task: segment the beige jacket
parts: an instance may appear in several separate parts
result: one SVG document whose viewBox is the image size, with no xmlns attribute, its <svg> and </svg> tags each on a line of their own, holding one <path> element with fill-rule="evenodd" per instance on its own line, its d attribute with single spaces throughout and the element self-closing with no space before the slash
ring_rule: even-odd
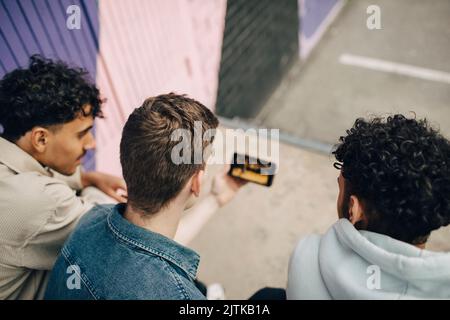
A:
<svg viewBox="0 0 450 320">
<path fill-rule="evenodd" d="M 94 203 L 107 202 L 104 198 L 88 195 L 76 196 L 76 190 L 82 190 L 80 168 L 74 175 L 67 177 L 45 168 L 31 156 L 16 145 L 0 137 L 0 299 L 41 299 L 44 295 L 49 273 L 64 242 L 77 223 L 81 216 L 93 207 Z"/>
</svg>

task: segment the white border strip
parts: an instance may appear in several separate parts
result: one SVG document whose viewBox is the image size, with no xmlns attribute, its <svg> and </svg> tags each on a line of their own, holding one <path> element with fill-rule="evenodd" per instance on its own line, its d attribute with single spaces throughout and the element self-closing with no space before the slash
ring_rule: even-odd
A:
<svg viewBox="0 0 450 320">
<path fill-rule="evenodd" d="M 356 66 L 373 70 L 397 74 L 407 76 L 433 81 L 450 84 L 450 73 L 441 71 L 418 67 L 410 65 L 397 63 L 388 61 L 349 54 L 342 54 L 339 58 L 339 62 L 346 65 Z"/>
</svg>

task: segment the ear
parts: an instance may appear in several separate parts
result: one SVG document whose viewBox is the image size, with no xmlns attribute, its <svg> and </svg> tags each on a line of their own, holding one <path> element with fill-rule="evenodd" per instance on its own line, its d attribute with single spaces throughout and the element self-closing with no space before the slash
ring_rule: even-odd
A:
<svg viewBox="0 0 450 320">
<path fill-rule="evenodd" d="M 348 211 L 350 223 L 351 222 L 354 226 L 357 222 L 364 221 L 365 218 L 361 201 L 354 195 L 350 195 L 349 206 L 349 213 Z"/>
<path fill-rule="evenodd" d="M 192 178 L 191 191 L 196 197 L 199 197 L 201 188 L 202 180 L 204 174 L 204 170 L 199 170 L 198 172 L 194 174 Z"/>
<path fill-rule="evenodd" d="M 48 145 L 50 133 L 48 129 L 41 127 L 35 127 L 31 130 L 30 135 L 30 143 L 34 150 L 38 152 L 39 153 L 44 153 Z"/>
</svg>

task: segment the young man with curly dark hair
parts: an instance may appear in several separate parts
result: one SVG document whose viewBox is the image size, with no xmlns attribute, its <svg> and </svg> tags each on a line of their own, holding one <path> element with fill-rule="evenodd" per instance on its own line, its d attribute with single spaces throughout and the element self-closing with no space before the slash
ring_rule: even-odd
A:
<svg viewBox="0 0 450 320">
<path fill-rule="evenodd" d="M 5 75 L 0 82 L 0 122 L 2 129 L 0 140 L 0 299 L 27 299 L 42 298 L 49 273 L 64 242 L 82 215 L 98 202 L 125 201 L 123 197 L 116 193 L 119 188 L 126 189 L 123 179 L 96 172 L 81 172 L 80 167 L 81 160 L 87 151 L 95 148 L 95 141 L 91 131 L 95 118 L 102 115 L 101 108 L 102 102 L 97 88 L 87 79 L 87 72 L 81 69 L 71 68 L 61 62 L 55 62 L 39 56 L 31 56 L 28 68 L 19 68 Z M 87 186 L 98 187 L 93 189 Z"/>
<path fill-rule="evenodd" d="M 427 251 L 425 246 L 431 232 L 450 224 L 450 142 L 429 125 L 428 121 L 407 118 L 402 115 L 394 115 L 386 119 L 376 118 L 369 120 L 357 119 L 354 125 L 340 141 L 333 153 L 337 160 L 335 167 L 341 171 L 338 179 L 339 193 L 337 205 L 339 219 L 324 236 L 312 235 L 300 241 L 291 257 L 287 293 L 288 299 L 383 299 L 450 298 L 450 253 Z"/>
</svg>

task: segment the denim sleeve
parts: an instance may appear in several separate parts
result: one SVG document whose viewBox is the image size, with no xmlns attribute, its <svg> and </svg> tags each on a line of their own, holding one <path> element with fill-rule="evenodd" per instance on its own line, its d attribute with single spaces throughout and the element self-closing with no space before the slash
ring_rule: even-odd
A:
<svg viewBox="0 0 450 320">
<path fill-rule="evenodd" d="M 71 265 L 64 257 L 63 254 L 60 254 L 52 270 L 49 281 L 44 298 L 47 300 L 94 300 L 95 298 L 87 288 L 81 277 L 79 267 L 75 265 Z"/>
</svg>

